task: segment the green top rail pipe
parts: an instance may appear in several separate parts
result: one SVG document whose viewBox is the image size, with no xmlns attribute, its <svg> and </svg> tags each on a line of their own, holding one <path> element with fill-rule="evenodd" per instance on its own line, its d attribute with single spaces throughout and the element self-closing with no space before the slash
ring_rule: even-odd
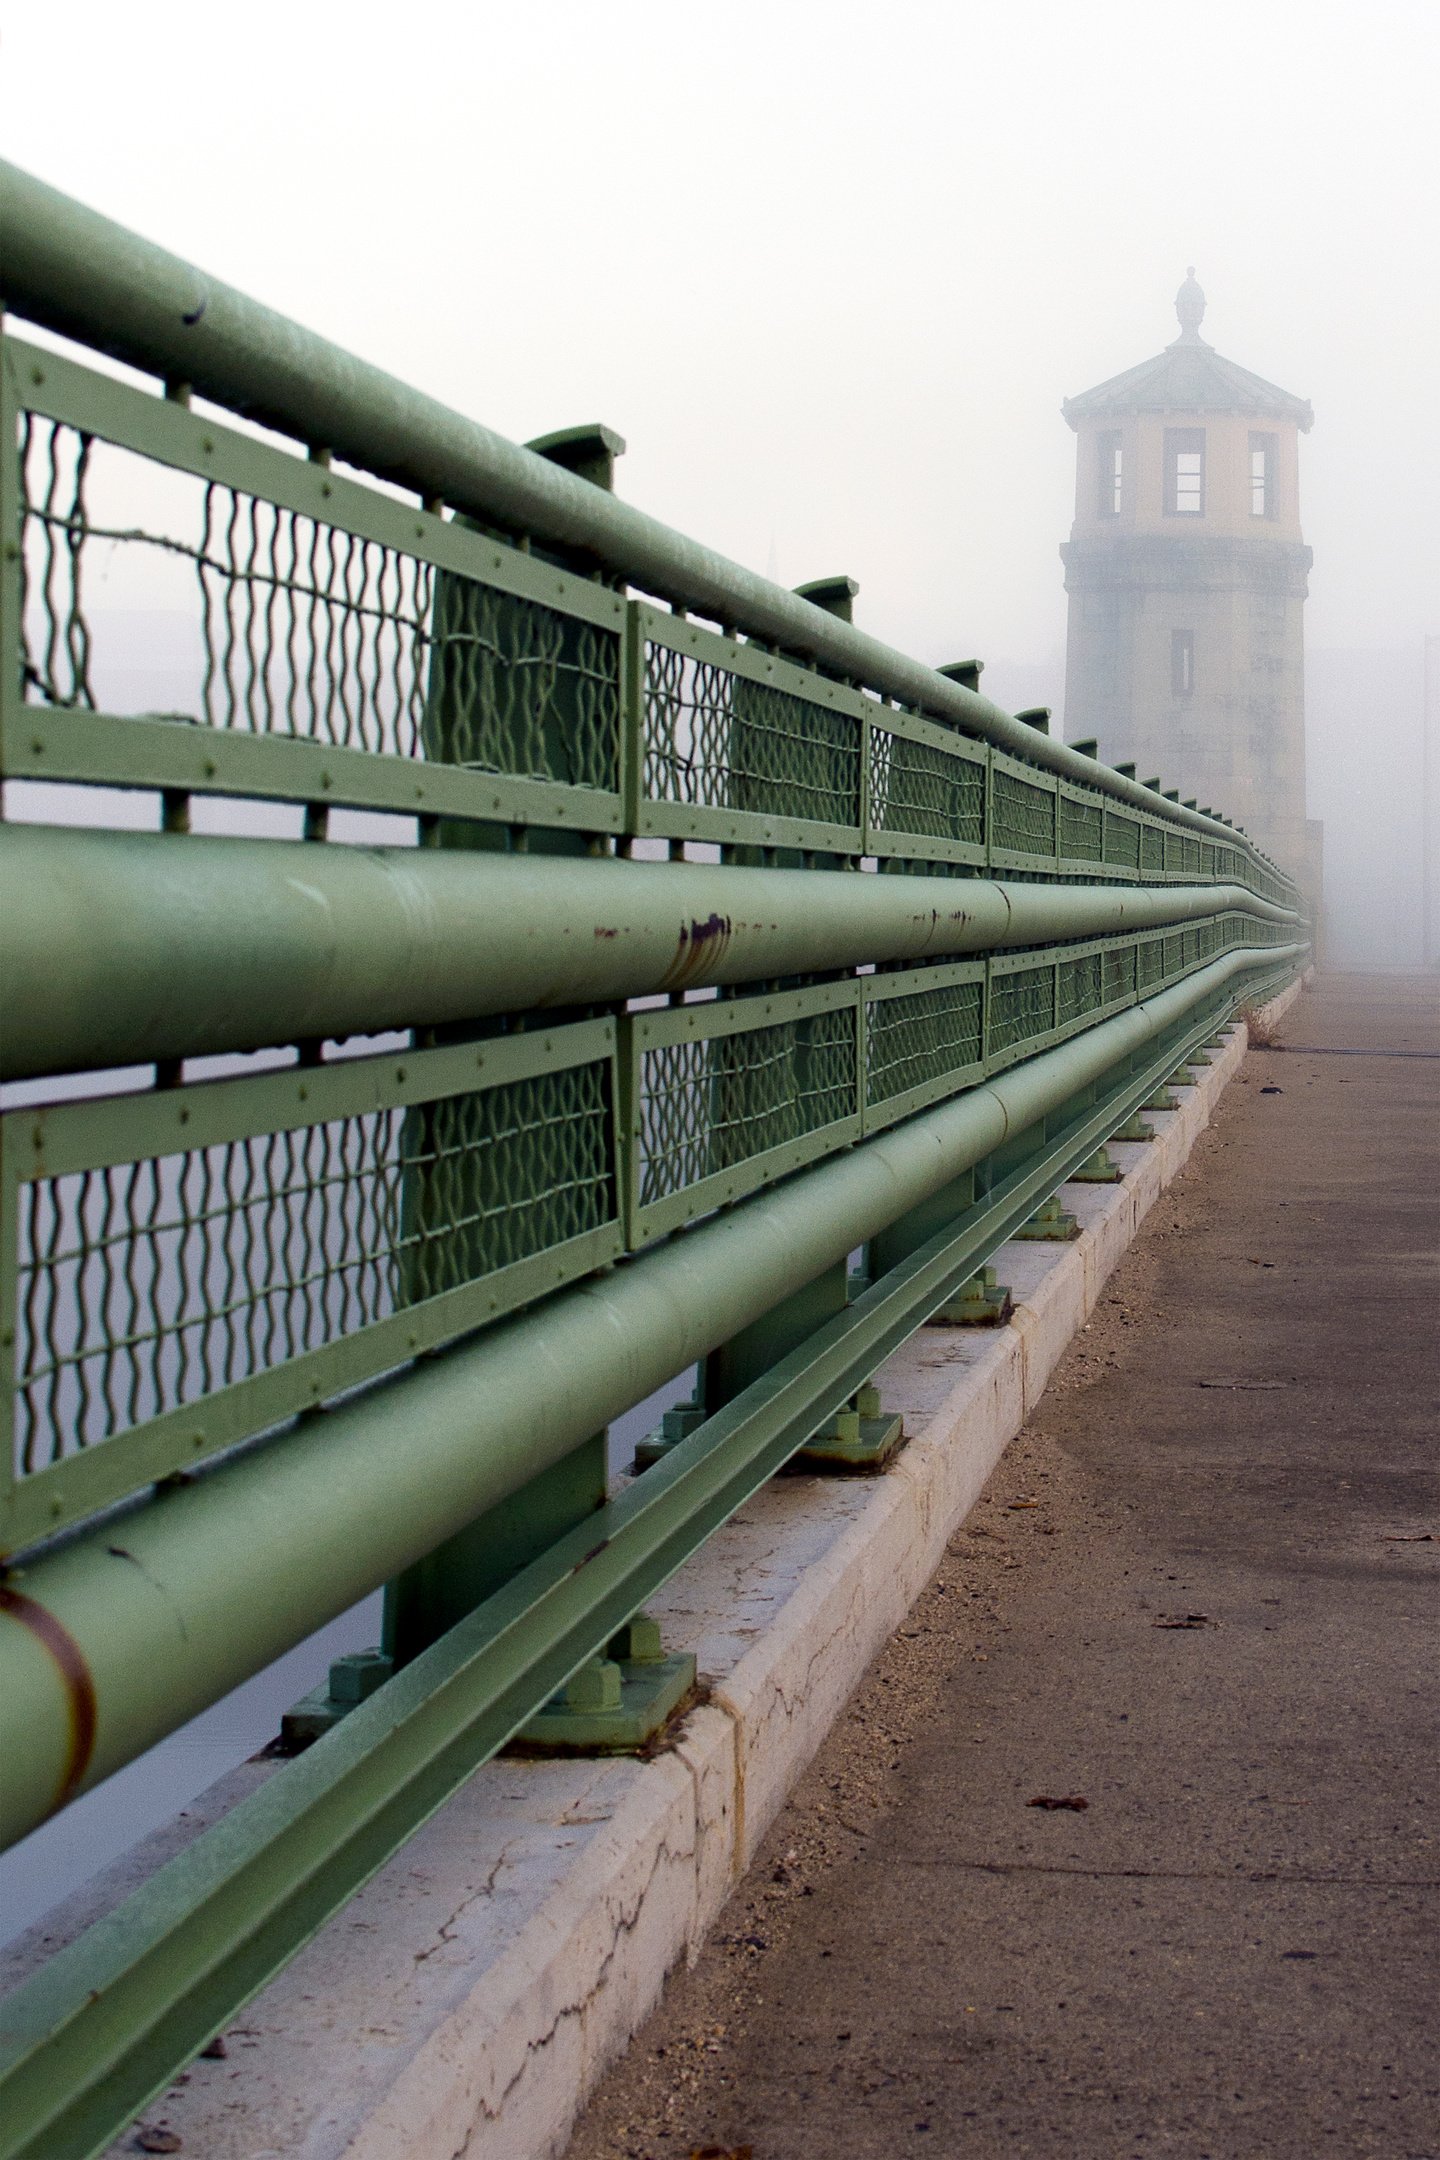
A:
<svg viewBox="0 0 1440 2160">
<path fill-rule="evenodd" d="M 906 706 L 918 706 L 1019 757 L 1153 812 L 1154 795 L 1018 721 L 986 698 L 661 523 L 576 474 L 463 416 L 10 164 L 0 160 L 0 304 L 32 322 L 176 384 L 435 502 L 552 544 L 587 550 L 604 569 L 676 605 L 819 664 Z M 1172 810 L 1171 822 L 1230 839 L 1217 820 Z"/>
<path fill-rule="evenodd" d="M 422 849 L 364 849 L 311 843 L 12 825 L 0 850 L 0 917 L 7 929 L 7 1023 L 0 1035 L 0 1077 L 9 1079 L 415 1025 L 470 1021 L 489 1014 L 602 1003 L 630 997 L 891 961 L 913 961 L 1164 926 L 1236 909 L 1266 921 L 1295 922 L 1292 912 L 1234 885 L 1159 887 L 1036 884 Z"/>
</svg>

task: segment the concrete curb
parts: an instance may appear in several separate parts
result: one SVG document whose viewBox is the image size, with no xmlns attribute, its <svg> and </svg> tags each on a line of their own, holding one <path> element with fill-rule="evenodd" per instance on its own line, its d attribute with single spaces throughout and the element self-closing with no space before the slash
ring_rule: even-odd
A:
<svg viewBox="0 0 1440 2160">
<path fill-rule="evenodd" d="M 656 2002 L 668 1970 L 683 1955 L 693 1957 L 789 1793 L 878 1650 L 903 1619 L 1153 1203 L 1182 1166 L 1246 1049 L 1240 1025 L 1174 1112 L 1154 1115 L 1155 1142 L 1113 1146 L 1123 1182 L 1063 1189 L 1082 1234 L 1068 1245 L 1010 1244 L 996 1259 L 1018 1305 L 1012 1325 L 994 1332 L 921 1329 L 881 1372 L 884 1407 L 904 1411 L 911 1442 L 879 1480 L 775 1479 L 684 1568 L 654 1605 L 673 1645 L 694 1647 L 710 1691 L 673 1750 L 651 1762 L 488 1763 L 273 1983 L 230 2031 L 225 2060 L 202 2060 L 145 2116 L 212 2160 L 548 2160 L 562 2152 L 583 2099 Z M 20 1944 L 20 1965 L 71 1934 L 194 1835 L 262 1772 L 249 1764 Z M 1272 1025 L 1300 992 L 1297 983 L 1263 1010 Z"/>
</svg>

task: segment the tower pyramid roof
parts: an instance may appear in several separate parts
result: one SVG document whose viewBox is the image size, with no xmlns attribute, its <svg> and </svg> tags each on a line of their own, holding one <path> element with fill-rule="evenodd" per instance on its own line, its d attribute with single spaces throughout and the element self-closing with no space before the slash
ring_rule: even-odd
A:
<svg viewBox="0 0 1440 2160">
<path fill-rule="evenodd" d="M 1175 300 L 1182 335 L 1161 353 L 1063 403 L 1062 414 L 1072 428 L 1086 420 L 1144 412 L 1226 412 L 1284 419 L 1306 432 L 1314 422 L 1311 404 L 1219 354 L 1198 334 L 1206 301 L 1191 268 Z"/>
</svg>

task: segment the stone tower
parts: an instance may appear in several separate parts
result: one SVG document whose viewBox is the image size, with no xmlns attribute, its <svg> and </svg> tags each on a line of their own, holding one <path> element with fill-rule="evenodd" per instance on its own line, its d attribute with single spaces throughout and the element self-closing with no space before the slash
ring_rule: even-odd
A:
<svg viewBox="0 0 1440 2160">
<path fill-rule="evenodd" d="M 1098 737 L 1101 755 L 1227 815 L 1318 897 L 1319 828 L 1306 832 L 1302 614 L 1312 553 L 1302 542 L 1298 504 L 1298 435 L 1312 425 L 1311 405 L 1219 355 L 1199 334 L 1206 301 L 1191 269 L 1176 298 L 1181 334 L 1161 354 L 1064 403 L 1063 415 L 1078 437 L 1076 512 L 1071 539 L 1061 550 L 1069 599 L 1065 733 L 1071 741 Z"/>
</svg>

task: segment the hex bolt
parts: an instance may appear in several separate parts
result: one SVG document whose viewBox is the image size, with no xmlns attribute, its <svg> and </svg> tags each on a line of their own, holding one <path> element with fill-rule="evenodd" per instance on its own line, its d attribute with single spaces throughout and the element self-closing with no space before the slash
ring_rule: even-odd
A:
<svg viewBox="0 0 1440 2160">
<path fill-rule="evenodd" d="M 612 1638 L 608 1646 L 608 1657 L 621 1663 L 662 1663 L 665 1657 L 660 1622 L 642 1611 L 636 1614 Z"/>
<path fill-rule="evenodd" d="M 568 1708 L 585 1711 L 602 1711 L 619 1710 L 622 1703 L 622 1677 L 619 1665 L 609 1658 L 596 1657 L 589 1660 L 572 1676 L 565 1690 L 565 1702 Z"/>
</svg>

